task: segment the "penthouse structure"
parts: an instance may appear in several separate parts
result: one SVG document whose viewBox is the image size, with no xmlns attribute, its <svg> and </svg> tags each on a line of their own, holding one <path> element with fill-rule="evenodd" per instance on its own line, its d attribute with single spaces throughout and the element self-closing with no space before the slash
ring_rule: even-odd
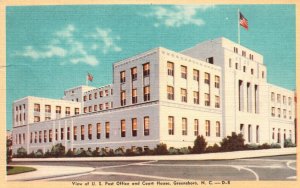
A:
<svg viewBox="0 0 300 188">
<path fill-rule="evenodd" d="M 66 150 L 108 148 L 153 148 L 160 143 L 165 143 L 169 147 L 183 147 L 192 146 L 197 135 L 203 135 L 210 145 L 217 143 L 233 132 L 242 133 L 247 143 L 278 143 L 283 145 L 284 140 L 290 139 L 294 142 L 295 129 L 294 125 L 295 115 L 294 92 L 271 84 L 267 83 L 267 70 L 263 62 L 263 56 L 258 53 L 224 38 L 219 38 L 203 42 L 181 52 L 176 52 L 159 47 L 113 64 L 113 84 L 99 87 L 80 86 L 66 90 L 62 99 L 48 99 L 29 96 L 15 101 L 13 105 L 13 150 L 15 154 L 18 148 L 23 147 L 29 152 L 41 149 L 45 152 L 57 143 L 61 143 L 65 146 Z"/>
</svg>

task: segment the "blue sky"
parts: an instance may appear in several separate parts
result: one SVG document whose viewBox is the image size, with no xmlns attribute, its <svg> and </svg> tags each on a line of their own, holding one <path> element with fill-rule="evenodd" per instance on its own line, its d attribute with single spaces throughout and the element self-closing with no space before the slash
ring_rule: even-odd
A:
<svg viewBox="0 0 300 188">
<path fill-rule="evenodd" d="M 268 69 L 268 82 L 293 90 L 295 89 L 295 5 L 219 5 L 191 6 L 155 5 L 138 5 L 134 6 L 126 5 L 87 5 L 83 6 L 29 6 L 7 7 L 6 14 L 6 28 L 7 66 L 6 70 L 7 74 L 7 128 L 12 129 L 12 101 L 29 95 L 52 98 L 61 98 L 65 89 L 84 84 L 87 72 L 94 74 L 94 80 L 90 85 L 96 86 L 112 83 L 112 63 L 159 46 L 165 47 L 175 51 L 180 51 L 203 41 L 223 36 L 233 41 L 237 42 L 237 9 L 239 8 L 249 22 L 249 30 L 247 31 L 241 28 L 241 44 L 264 55 L 264 62 Z"/>
</svg>

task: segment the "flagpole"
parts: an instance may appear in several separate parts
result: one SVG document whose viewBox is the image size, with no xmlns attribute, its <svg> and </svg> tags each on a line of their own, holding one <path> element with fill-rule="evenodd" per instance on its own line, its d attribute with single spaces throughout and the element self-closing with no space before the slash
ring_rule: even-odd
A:
<svg viewBox="0 0 300 188">
<path fill-rule="evenodd" d="M 237 19 L 238 17 L 238 44 L 240 44 L 240 13 L 239 15 L 240 12 L 238 7 L 238 13 L 237 11 L 238 15 Z"/>
</svg>

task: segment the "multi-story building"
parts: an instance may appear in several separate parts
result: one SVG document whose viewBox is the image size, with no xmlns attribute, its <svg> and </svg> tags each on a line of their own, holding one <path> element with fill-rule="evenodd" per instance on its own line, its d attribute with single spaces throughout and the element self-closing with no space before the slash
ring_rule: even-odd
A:
<svg viewBox="0 0 300 188">
<path fill-rule="evenodd" d="M 153 148 L 160 143 L 166 143 L 168 147 L 181 147 L 192 146 L 197 135 L 203 135 L 210 144 L 218 143 L 233 132 L 242 133 L 247 143 L 278 143 L 283 144 L 284 140 L 290 138 L 294 142 L 295 129 L 294 124 L 295 115 L 294 102 L 294 92 L 267 83 L 267 70 L 264 64 L 262 55 L 224 38 L 219 38 L 198 44 L 179 53 L 159 47 L 113 64 L 113 83 L 99 88 L 82 86 L 66 90 L 65 95 L 61 100 L 45 99 L 33 97 L 28 97 L 14 102 L 13 109 L 14 118 L 13 125 L 13 152 L 23 146 L 29 153 L 38 149 L 50 150 L 53 145 L 61 143 L 68 149 L 74 150 L 81 148 L 87 149 L 108 148 L 115 149 L 119 147 L 128 148 L 142 147 L 147 148 Z M 65 112 L 57 115 L 57 111 Z"/>
</svg>

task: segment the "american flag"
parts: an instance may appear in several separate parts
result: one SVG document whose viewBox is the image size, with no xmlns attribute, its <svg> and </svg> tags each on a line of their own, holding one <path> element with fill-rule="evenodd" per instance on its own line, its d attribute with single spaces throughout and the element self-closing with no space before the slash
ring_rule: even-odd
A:
<svg viewBox="0 0 300 188">
<path fill-rule="evenodd" d="M 244 17 L 242 13 L 240 11 L 239 15 L 240 13 L 240 20 L 239 18 L 240 22 L 240 25 L 243 26 L 247 31 L 248 29 L 248 20 Z"/>
<path fill-rule="evenodd" d="M 87 79 L 92 82 L 93 80 L 93 75 L 89 73 L 88 72 Z"/>
</svg>

